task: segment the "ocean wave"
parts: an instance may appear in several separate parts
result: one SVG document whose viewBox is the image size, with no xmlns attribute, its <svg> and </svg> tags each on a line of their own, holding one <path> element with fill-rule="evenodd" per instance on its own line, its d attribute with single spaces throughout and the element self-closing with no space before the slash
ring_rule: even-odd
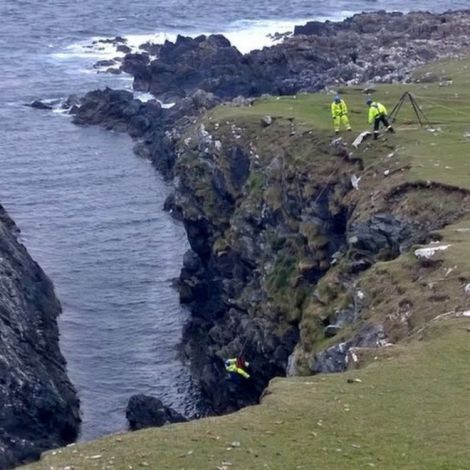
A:
<svg viewBox="0 0 470 470">
<path fill-rule="evenodd" d="M 195 37 L 202 34 L 224 34 L 240 52 L 245 53 L 258 49 L 271 46 L 280 41 L 284 35 L 293 32 L 295 25 L 304 24 L 308 21 L 315 20 L 323 21 L 327 20 L 340 21 L 353 12 L 342 11 L 335 15 L 327 17 L 302 18 L 286 20 L 240 20 L 230 24 L 220 30 L 204 31 L 163 31 L 155 33 L 129 34 L 124 34 L 125 45 L 135 52 L 141 51 L 140 46 L 146 43 L 162 44 L 166 41 L 174 42 L 179 34 L 191 37 Z M 116 50 L 116 44 L 107 41 L 114 38 L 107 36 L 94 36 L 88 40 L 72 44 L 60 51 L 50 54 L 53 58 L 63 61 L 84 60 L 96 62 L 103 60 L 115 60 L 123 57 L 126 53 Z"/>
</svg>

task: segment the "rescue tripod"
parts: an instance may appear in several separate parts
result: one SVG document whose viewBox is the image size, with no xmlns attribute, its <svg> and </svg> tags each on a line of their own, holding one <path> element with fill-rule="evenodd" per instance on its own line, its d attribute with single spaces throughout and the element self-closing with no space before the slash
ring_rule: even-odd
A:
<svg viewBox="0 0 470 470">
<path fill-rule="evenodd" d="M 430 121 L 422 110 L 413 94 L 406 90 L 402 95 L 397 103 L 389 115 L 390 122 L 392 123 L 396 121 L 398 113 L 408 97 L 412 107 L 421 127 L 426 126 L 432 128 L 432 125 Z"/>
</svg>

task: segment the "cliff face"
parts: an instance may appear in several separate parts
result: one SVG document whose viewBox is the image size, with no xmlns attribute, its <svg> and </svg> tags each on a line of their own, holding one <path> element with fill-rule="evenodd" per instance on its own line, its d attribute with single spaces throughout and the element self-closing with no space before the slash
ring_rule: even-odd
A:
<svg viewBox="0 0 470 470">
<path fill-rule="evenodd" d="M 327 271 L 331 258 L 344 244 L 348 208 L 340 200 L 351 189 L 347 173 L 357 171 L 361 163 L 348 159 L 342 147 L 331 146 L 317 133 L 290 136 L 293 124 L 285 120 L 263 130 L 259 124 L 243 129 L 234 122 L 218 122 L 195 126 L 183 140 L 175 171 L 178 181 L 173 209 L 182 215 L 193 252 L 187 254 L 180 280 L 181 299 L 190 305 L 194 316 L 186 331 L 189 355 L 195 359 L 196 374 L 214 412 L 227 412 L 256 401 L 272 377 L 285 374 L 289 356 L 299 340 L 299 325 L 303 303 L 311 286 Z M 250 382 L 239 386 L 226 379 L 222 363 L 223 357 L 246 356 L 253 374 Z M 312 153 L 311 161 L 300 166 L 293 161 L 298 150 Z M 332 186 L 324 187 L 325 181 L 333 171 Z"/>
<path fill-rule="evenodd" d="M 185 333 L 188 355 L 192 358 L 195 374 L 213 412 L 228 412 L 256 402 L 271 377 L 295 374 L 345 371 L 350 353 L 359 348 L 377 348 L 400 340 L 434 314 L 424 285 L 401 287 L 388 298 L 389 306 L 384 307 L 373 276 L 383 280 L 383 274 L 371 273 L 371 267 L 396 259 L 414 244 L 427 242 L 435 231 L 469 213 L 470 199 L 468 191 L 427 183 L 406 183 L 406 169 L 399 167 L 391 176 L 383 144 L 368 144 L 353 154 L 348 139 L 331 139 L 328 132 L 313 130 L 293 118 L 259 119 L 249 109 L 221 108 L 207 116 L 184 135 L 177 149 L 176 189 L 172 207 L 185 224 L 192 250 L 186 255 L 179 285 L 182 301 L 189 304 L 194 315 Z M 233 384 L 224 373 L 223 358 L 243 356 L 250 362 L 251 381 Z M 404 278 L 438 275 L 439 263 L 420 267 L 410 263 L 409 273 L 401 273 Z M 460 281 L 453 279 L 452 287 L 436 296 L 444 301 L 440 308 L 455 308 L 451 290 L 458 289 Z M 378 179 L 385 172 L 387 178 Z"/>
<path fill-rule="evenodd" d="M 60 303 L 55 296 L 51 282 L 37 264 L 31 258 L 22 244 L 17 241 L 15 224 L 0 205 L 0 468 L 9 468 L 17 464 L 37 459 L 42 451 L 67 444 L 76 439 L 79 425 L 79 402 L 75 391 L 66 374 L 66 363 L 59 349 L 58 340 L 59 335 L 56 320 L 61 311 Z"/>
</svg>

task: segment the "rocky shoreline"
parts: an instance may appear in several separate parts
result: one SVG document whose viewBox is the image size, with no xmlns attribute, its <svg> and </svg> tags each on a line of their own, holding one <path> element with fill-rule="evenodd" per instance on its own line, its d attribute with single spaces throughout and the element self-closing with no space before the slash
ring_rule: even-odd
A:
<svg viewBox="0 0 470 470">
<path fill-rule="evenodd" d="M 56 320 L 61 311 L 60 304 L 54 293 L 52 283 L 18 240 L 18 229 L 1 205 L 0 208 L 0 385 L 0 468 L 5 469 L 38 459 L 43 451 L 71 443 L 77 438 L 80 424 L 79 403 L 76 393 L 66 374 L 66 363 L 59 349 L 59 334 Z"/>
<path fill-rule="evenodd" d="M 174 101 L 185 97 L 200 89 L 227 100 L 239 96 L 259 96 L 266 93 L 274 95 L 288 95 L 300 92 L 314 92 L 329 87 L 337 88 L 342 86 L 369 83 L 389 83 L 410 81 L 413 69 L 424 63 L 444 57 L 457 57 L 470 43 L 470 10 L 436 14 L 421 12 L 408 14 L 379 12 L 357 14 L 341 22 L 311 22 L 295 28 L 294 35 L 271 47 L 258 50 L 243 55 L 224 37 L 219 35 L 201 36 L 194 38 L 179 36 L 175 43 L 167 42 L 162 45 L 144 45 L 140 52 L 127 54 L 119 69 L 134 76 L 134 89 L 151 93 L 165 101 Z"/>
<path fill-rule="evenodd" d="M 250 106 L 253 97 L 265 94 L 291 94 L 369 82 L 395 82 L 409 80 L 414 67 L 438 58 L 456 56 L 469 44 L 470 10 L 443 14 L 415 13 L 407 15 L 381 12 L 356 15 L 340 23 L 312 23 L 296 28 L 295 35 L 278 45 L 242 56 L 223 36 L 180 38 L 175 42 L 153 47 L 151 53 L 127 54 L 121 68 L 134 76 L 134 89 L 149 92 L 162 101 L 175 101 L 174 107 L 165 110 L 156 99 L 143 103 L 127 91 L 97 90 L 67 104 L 77 125 L 99 125 L 110 130 L 128 133 L 136 140 L 135 153 L 151 160 L 159 172 L 175 182 L 175 192 L 164 206 L 185 224 L 191 249 L 186 255 L 179 282 L 181 301 L 191 307 L 192 319 L 185 329 L 185 350 L 192 362 L 194 375 L 206 399 L 204 409 L 213 414 L 226 413 L 257 402 L 270 379 L 279 375 L 340 371 L 345 369 L 349 351 L 356 347 L 377 347 L 388 343 L 391 326 L 359 321 L 364 304 L 360 291 L 353 289 L 358 275 L 371 267 L 378 260 L 392 260 L 414 243 L 426 241 L 431 231 L 461 216 L 461 212 L 451 213 L 447 219 L 432 221 L 395 209 L 386 201 L 392 195 L 384 193 L 372 212 L 354 191 L 349 175 L 363 171 L 362 159 L 354 157 L 341 142 L 332 142 L 320 134 L 298 134 L 294 122 L 263 122 L 251 133 L 233 121 L 204 122 L 204 113 L 224 101 L 226 106 Z M 226 380 L 222 358 L 242 354 L 249 358 L 253 380 L 241 387 Z M 347 325 L 360 325 L 351 337 L 321 351 L 312 343 L 324 337 L 333 337 Z M 299 169 L 289 163 L 295 149 L 303 147 L 319 157 L 315 167 Z M 319 320 L 307 322 L 300 309 L 307 301 Z M 393 197 L 405 200 L 421 188 L 412 187 Z M 264 149 L 254 143 L 263 128 L 263 141 L 272 143 Z M 342 298 L 342 308 L 327 309 L 331 301 Z M 334 273 L 337 293 L 325 285 Z M 451 197 L 459 200 L 468 196 L 451 192 Z M 333 163 L 336 176 L 330 178 Z"/>
</svg>

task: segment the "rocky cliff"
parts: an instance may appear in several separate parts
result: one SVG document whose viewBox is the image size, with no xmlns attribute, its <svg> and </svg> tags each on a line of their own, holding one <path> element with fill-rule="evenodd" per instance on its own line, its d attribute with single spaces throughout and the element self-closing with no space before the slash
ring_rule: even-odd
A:
<svg viewBox="0 0 470 470">
<path fill-rule="evenodd" d="M 376 262 L 390 261 L 407 252 L 412 245 L 428 241 L 433 232 L 469 213 L 470 197 L 467 191 L 430 184 L 402 184 L 406 177 L 403 169 L 377 186 L 377 174 L 383 173 L 382 147 L 371 144 L 352 155 L 352 147 L 343 139 L 331 140 L 327 132 L 309 129 L 292 119 L 279 118 L 267 127 L 265 119 L 258 121 L 241 112 L 217 111 L 189 130 L 180 143 L 175 173 L 177 182 L 173 208 L 183 219 L 192 249 L 186 256 L 180 279 L 181 299 L 190 305 L 193 315 L 186 332 L 188 354 L 193 360 L 199 382 L 214 413 L 227 412 L 256 401 L 271 378 L 278 375 L 344 371 L 352 348 L 376 348 L 396 341 L 406 336 L 413 327 L 403 327 L 401 315 L 385 321 L 386 314 L 373 319 L 374 305 L 358 286 Z M 235 385 L 225 378 L 223 358 L 241 355 L 249 359 L 252 380 Z M 377 159 L 367 170 L 361 153 Z M 355 185 L 356 175 L 361 175 L 361 191 Z M 446 200 L 447 206 L 439 210 L 440 202 Z"/>
<path fill-rule="evenodd" d="M 411 245 L 440 239 L 435 231 L 469 214 L 468 190 L 409 177 L 410 163 L 403 157 L 392 159 L 401 148 L 401 141 L 369 143 L 355 150 L 351 138 L 332 139 L 327 116 L 330 97 L 322 95 L 313 104 L 302 94 L 286 100 L 264 98 L 253 106 L 253 99 L 237 98 L 210 112 L 219 103 L 236 95 L 282 94 L 372 80 L 385 82 L 407 80 L 413 67 L 437 57 L 457 55 L 468 42 L 470 12 L 457 12 L 438 15 L 419 13 L 406 15 L 381 13 L 357 15 L 341 23 L 312 23 L 296 30 L 296 35 L 277 46 L 243 56 L 223 37 L 180 38 L 175 42 L 155 47 L 153 62 L 145 55 L 127 55 L 122 68 L 135 75 L 135 87 L 177 102 L 171 110 L 162 109 L 157 100 L 142 103 L 127 92 L 107 90 L 88 93 L 72 111 L 76 124 L 97 124 L 109 129 L 129 132 L 136 140 L 135 152 L 152 160 L 158 169 L 175 182 L 175 190 L 165 207 L 184 223 L 192 249 L 186 254 L 178 286 L 182 302 L 190 306 L 193 316 L 185 330 L 185 348 L 210 413 L 223 413 L 257 402 L 269 380 L 278 375 L 344 371 L 356 350 L 374 348 L 397 342 L 432 317 L 431 299 L 439 299 L 441 309 L 461 307 L 451 292 L 459 290 L 463 278 L 455 278 L 441 291 L 433 284 L 431 298 L 425 281 L 412 286 L 410 281 L 439 275 L 439 263 L 410 263 L 406 286 L 381 265 L 409 252 Z M 250 361 L 251 380 L 238 385 L 227 380 L 222 359 L 241 355 Z M 351 87 L 343 90 L 356 105 L 350 114 L 364 112 L 363 88 Z M 391 293 L 389 303 L 384 303 L 374 279 L 379 279 Z M 427 74 L 421 79 L 439 82 L 440 77 Z M 274 111 L 273 115 L 264 115 L 262 109 Z M 417 140 L 406 144 L 415 149 Z"/>
<path fill-rule="evenodd" d="M 18 229 L 0 205 L 0 468 L 9 468 L 15 465 L 37 459 L 42 451 L 73 442 L 77 437 L 80 420 L 76 393 L 66 374 L 66 365 L 58 344 L 59 335 L 56 320 L 61 311 L 59 302 L 55 296 L 51 282 L 37 264 L 31 258 L 24 247 L 17 239 Z"/>
<path fill-rule="evenodd" d="M 166 208 L 184 223 L 191 247 L 185 258 L 178 286 L 182 302 L 190 306 L 193 316 L 185 330 L 185 350 L 192 363 L 195 378 L 206 399 L 204 410 L 217 414 L 235 410 L 245 405 L 256 403 L 271 378 L 281 375 L 341 371 L 346 368 L 350 351 L 356 348 L 377 348 L 404 337 L 420 322 L 402 326 L 410 301 L 403 299 L 397 309 L 406 312 L 384 322 L 384 317 L 372 318 L 375 305 L 358 286 L 373 283 L 365 276 L 377 262 L 389 261 L 408 251 L 412 245 L 428 241 L 434 231 L 462 217 L 469 209 L 469 196 L 465 190 L 426 182 L 407 183 L 409 166 L 383 154 L 394 155 L 395 145 L 368 143 L 360 149 L 354 149 L 349 139 L 332 139 L 330 132 L 288 116 L 293 103 L 302 108 L 302 97 L 291 99 L 291 104 L 275 104 L 282 114 L 275 117 L 259 115 L 259 107 L 274 106 L 275 98 L 240 107 L 236 101 L 203 113 L 219 101 L 212 95 L 200 91 L 176 104 L 172 110 L 154 112 L 158 102 L 141 103 L 129 93 L 105 90 L 89 93 L 75 112 L 75 122 L 99 124 L 107 128 L 127 130 L 137 138 L 136 151 L 147 156 L 175 182 L 175 190 L 166 203 Z M 236 385 L 227 379 L 223 365 L 223 358 L 241 355 L 249 360 L 252 380 Z M 135 132 L 135 123 L 146 120 L 146 131 Z M 387 169 L 391 163 L 399 166 L 392 171 Z M 382 174 L 388 175 L 382 182 L 376 179 Z M 359 90 L 355 99 L 364 101 Z"/>
</svg>

